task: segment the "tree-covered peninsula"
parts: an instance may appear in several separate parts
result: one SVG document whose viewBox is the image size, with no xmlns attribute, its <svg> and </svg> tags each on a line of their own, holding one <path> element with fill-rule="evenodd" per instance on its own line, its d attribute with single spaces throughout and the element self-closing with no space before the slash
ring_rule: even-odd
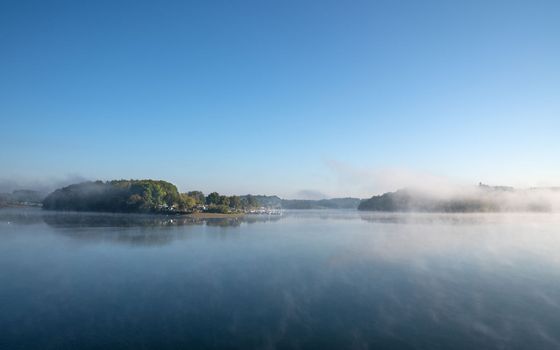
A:
<svg viewBox="0 0 560 350">
<path fill-rule="evenodd" d="M 43 200 L 43 208 L 49 210 L 74 211 L 109 212 L 122 213 L 189 213 L 198 212 L 221 213 L 239 213 L 260 205 L 254 196 L 249 195 L 241 197 L 237 196 L 225 196 L 213 191 L 207 197 L 200 191 L 193 191 L 185 193 L 179 193 L 177 187 L 171 183 L 159 180 L 115 180 L 111 181 L 93 181 L 70 185 L 54 191 Z"/>
<path fill-rule="evenodd" d="M 105 182 L 101 181 L 86 182 L 70 185 L 54 191 L 43 200 L 43 208 L 49 210 L 80 211 L 114 212 L 129 213 L 137 212 L 141 213 L 164 212 L 181 207 L 182 199 L 175 185 L 165 181 L 147 180 L 114 180 Z"/>
</svg>

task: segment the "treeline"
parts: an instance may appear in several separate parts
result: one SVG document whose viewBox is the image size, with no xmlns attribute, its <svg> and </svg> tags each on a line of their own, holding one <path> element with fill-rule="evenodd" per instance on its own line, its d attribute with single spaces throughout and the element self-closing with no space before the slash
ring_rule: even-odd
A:
<svg viewBox="0 0 560 350">
<path fill-rule="evenodd" d="M 281 204 L 283 209 L 356 209 L 360 203 L 360 199 L 356 198 L 352 198 L 338 198 L 315 200 L 282 200 Z"/>
<path fill-rule="evenodd" d="M 205 197 L 203 193 L 199 191 L 194 191 L 183 194 L 182 195 L 186 204 L 185 208 L 188 210 L 201 210 L 206 212 L 219 213 L 232 213 L 245 211 L 261 206 L 256 197 L 251 195 L 241 196 L 234 195 L 230 196 L 221 195 L 217 192 L 212 192 Z"/>
<path fill-rule="evenodd" d="M 475 198 L 437 198 L 405 189 L 394 192 L 390 192 L 361 201 L 357 210 L 372 211 L 397 212 L 493 212 L 498 211 L 498 207 L 495 203 Z"/>
<path fill-rule="evenodd" d="M 338 198 L 315 200 L 291 199 L 282 199 L 277 196 L 270 196 L 259 195 L 255 196 L 261 206 L 272 208 L 287 209 L 356 209 L 360 203 L 360 199 L 348 197 L 344 198 Z"/>
<path fill-rule="evenodd" d="M 43 193 L 37 191 L 29 190 L 15 190 L 10 193 L 0 193 L 0 207 L 19 206 L 35 206 L 40 205 L 45 196 Z"/>
<path fill-rule="evenodd" d="M 259 206 L 258 201 L 252 196 L 225 196 L 213 191 L 207 197 L 200 191 L 193 191 L 180 194 L 175 185 L 165 181 L 147 180 L 114 180 L 105 182 L 98 181 L 75 184 L 59 189 L 48 195 L 42 202 L 44 209 L 53 210 L 106 212 L 139 213 L 149 213 L 190 212 L 201 211 L 221 213 L 237 212 Z"/>
<path fill-rule="evenodd" d="M 489 186 L 480 184 L 477 188 L 443 196 L 433 193 L 416 191 L 408 189 L 403 189 L 383 194 L 361 201 L 358 207 L 359 210 L 370 211 L 399 212 L 441 212 L 458 213 L 481 212 L 548 212 L 558 208 L 560 196 L 558 190 L 542 189 L 516 190 L 510 187 L 500 186 Z"/>
</svg>

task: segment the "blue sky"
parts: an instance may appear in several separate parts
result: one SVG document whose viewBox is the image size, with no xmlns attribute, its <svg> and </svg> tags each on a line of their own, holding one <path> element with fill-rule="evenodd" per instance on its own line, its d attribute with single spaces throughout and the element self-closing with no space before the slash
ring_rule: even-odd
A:
<svg viewBox="0 0 560 350">
<path fill-rule="evenodd" d="M 528 186 L 537 185 L 560 185 L 560 98 L 560 1 L 148 1 L 1 1 L 0 6 L 0 149 L 1 179 L 25 182 L 72 179 L 159 178 L 175 182 L 181 190 L 197 189 L 230 193 L 265 193 L 293 197 L 354 195 L 364 197 L 423 178 Z"/>
</svg>

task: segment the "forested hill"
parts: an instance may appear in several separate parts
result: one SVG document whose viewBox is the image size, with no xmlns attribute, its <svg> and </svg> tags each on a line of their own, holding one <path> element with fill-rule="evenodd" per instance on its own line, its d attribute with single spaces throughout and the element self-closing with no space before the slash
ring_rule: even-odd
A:
<svg viewBox="0 0 560 350">
<path fill-rule="evenodd" d="M 145 180 L 114 180 L 105 182 L 99 181 L 74 184 L 57 190 L 47 196 L 43 201 L 43 208 L 51 210 L 86 211 L 125 212 L 159 212 L 178 207 L 181 203 L 181 197 L 175 185 L 165 181 Z"/>
</svg>

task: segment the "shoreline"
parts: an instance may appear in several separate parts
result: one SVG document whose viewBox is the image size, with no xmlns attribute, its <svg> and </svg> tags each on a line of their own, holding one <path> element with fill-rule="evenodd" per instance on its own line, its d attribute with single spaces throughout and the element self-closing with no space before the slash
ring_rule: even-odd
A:
<svg viewBox="0 0 560 350">
<path fill-rule="evenodd" d="M 62 210 L 45 209 L 40 206 L 32 205 L 14 205 L 12 204 L 8 205 L 0 204 L 0 209 L 37 209 L 46 213 L 65 213 L 88 214 L 111 215 L 130 215 L 153 216 L 183 217 L 200 219 L 223 218 L 239 218 L 248 215 L 245 213 L 213 213 L 203 212 L 185 213 L 169 211 L 170 212 L 119 212 L 97 211 Z"/>
<path fill-rule="evenodd" d="M 198 212 L 200 213 L 181 214 L 180 216 L 184 217 L 200 219 L 204 219 L 223 218 L 237 218 L 244 217 L 246 213 L 210 213 Z"/>
</svg>

